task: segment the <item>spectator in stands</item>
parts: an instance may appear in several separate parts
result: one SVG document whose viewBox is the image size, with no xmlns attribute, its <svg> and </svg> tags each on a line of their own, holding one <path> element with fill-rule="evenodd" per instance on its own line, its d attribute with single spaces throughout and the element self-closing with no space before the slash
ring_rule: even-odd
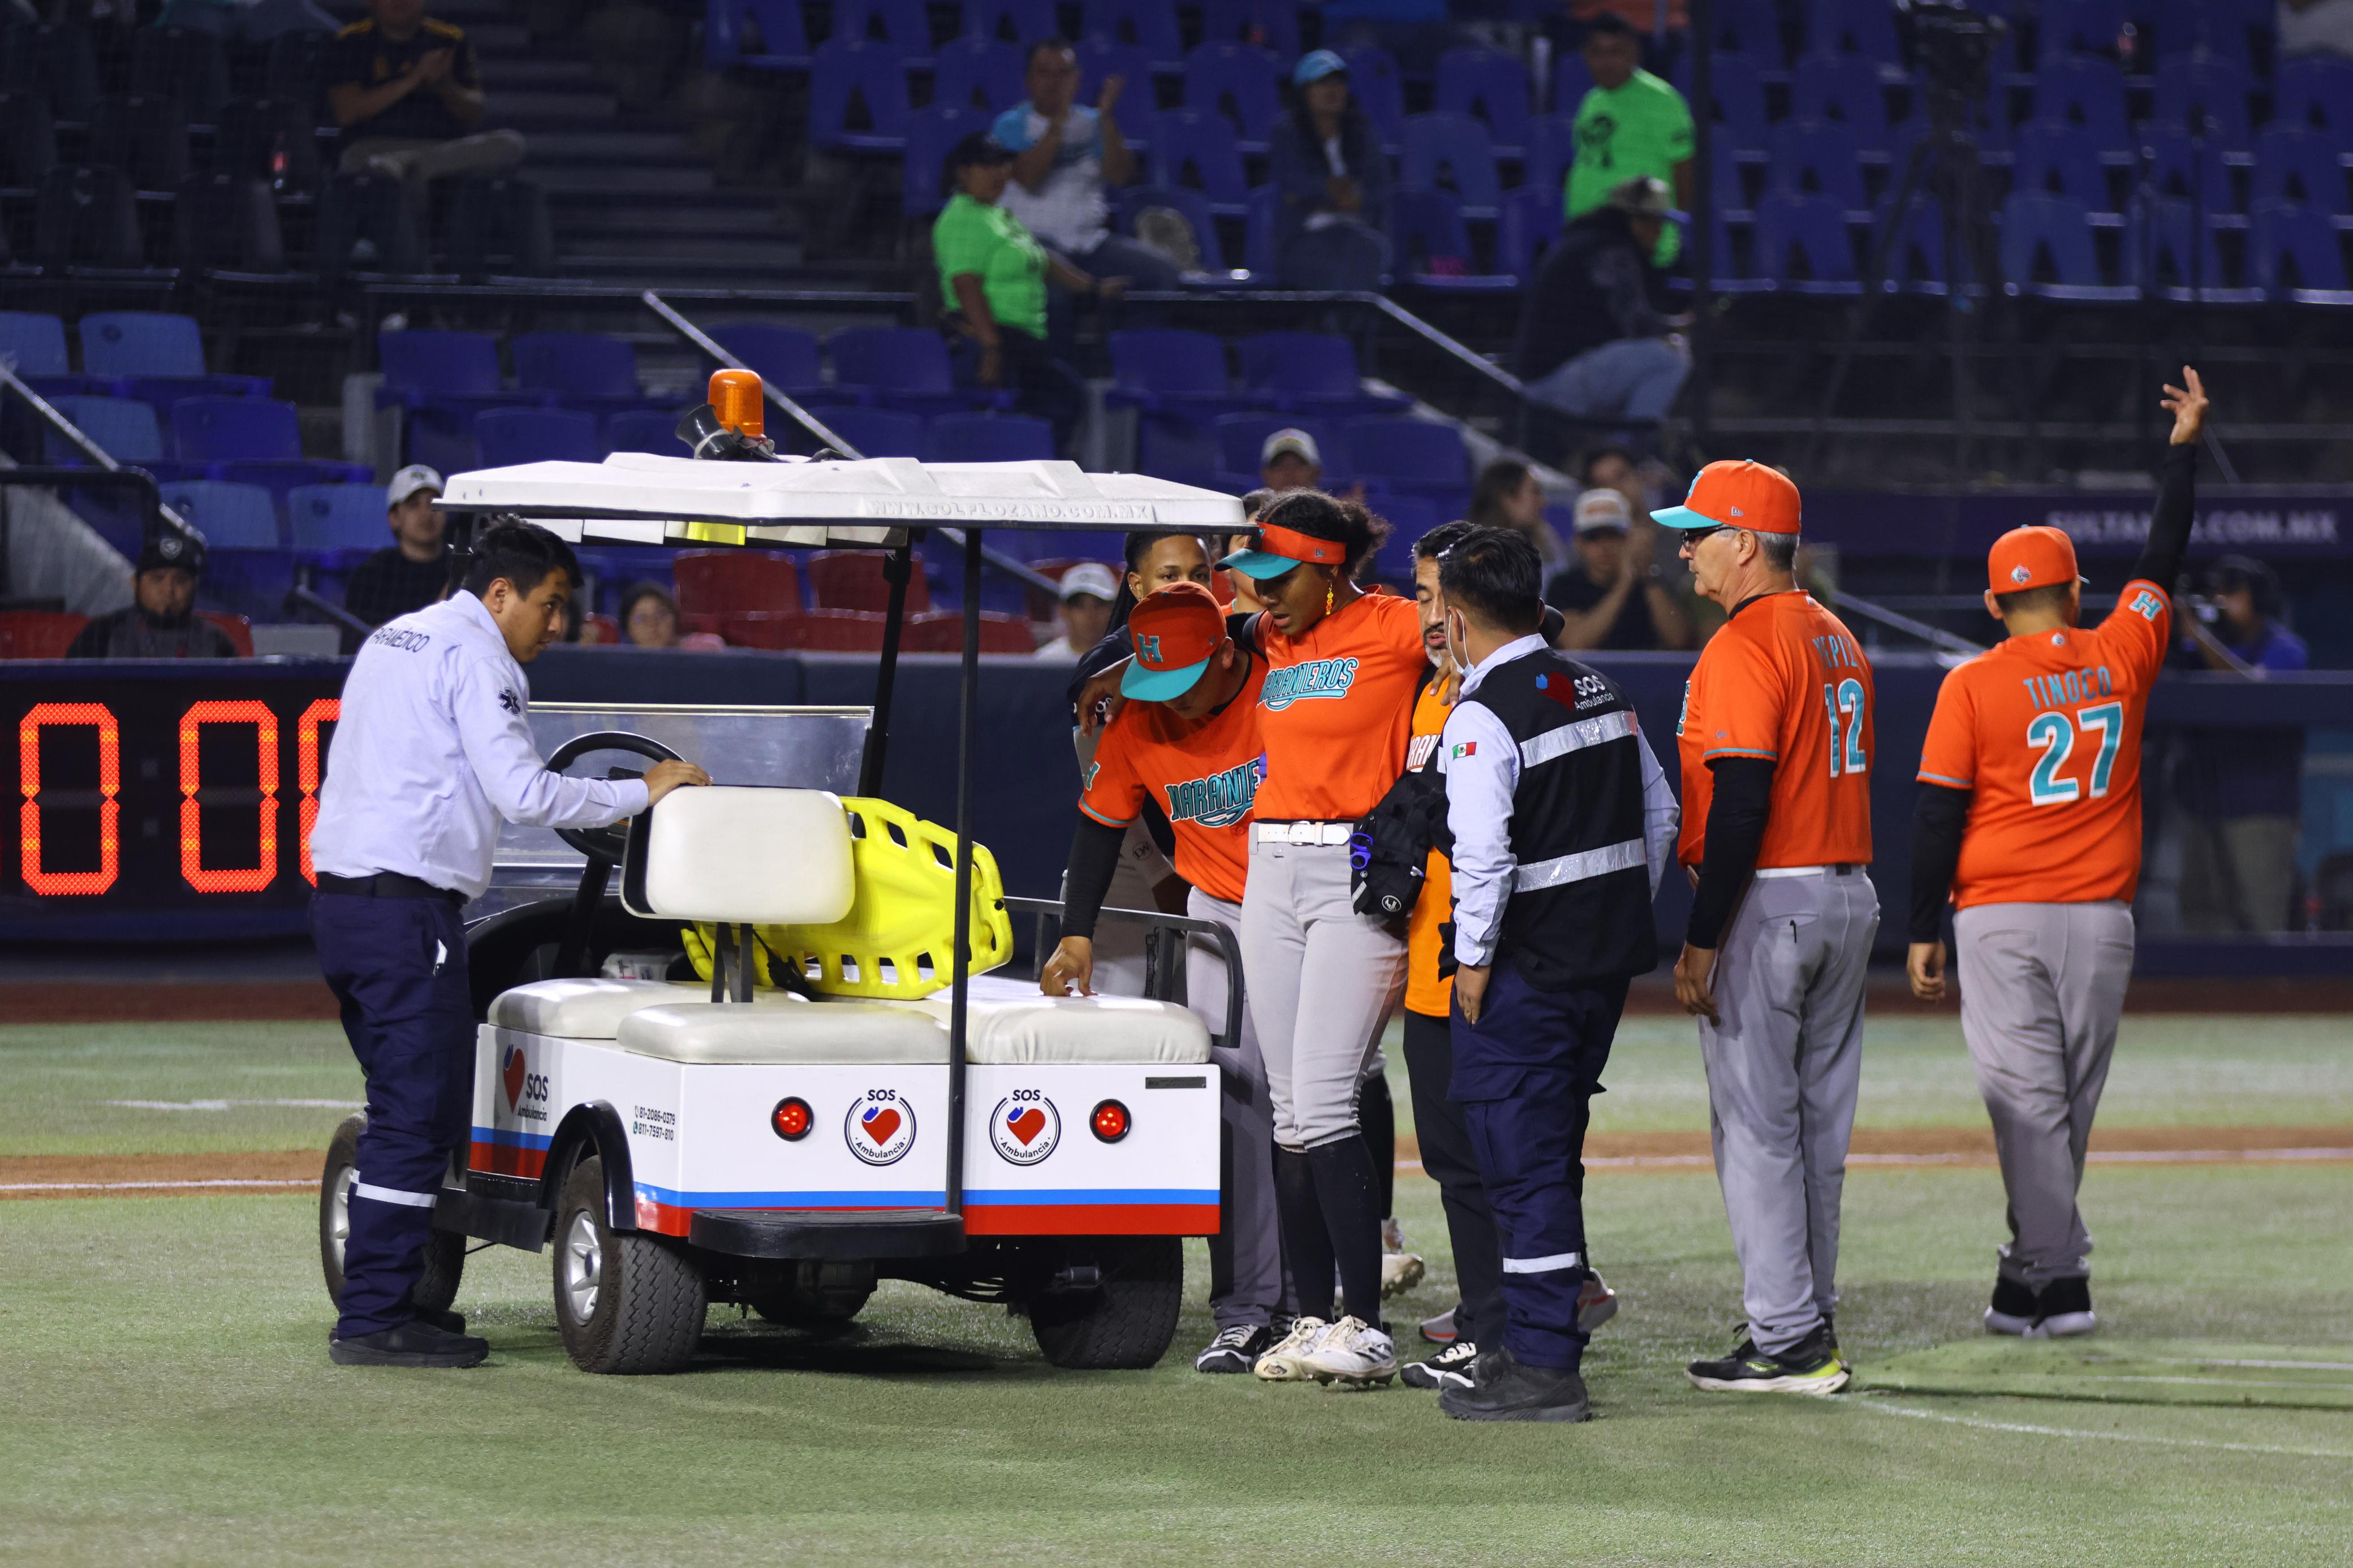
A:
<svg viewBox="0 0 2353 1568">
<path fill-rule="evenodd" d="M 1625 498 L 1631 515 L 1640 518 L 1659 508 L 1665 489 L 1654 481 L 1659 466 L 1654 460 L 1646 465 L 1627 447 L 1607 444 L 1589 449 L 1583 458 L 1578 477 L 1585 487 L 1611 489 Z"/>
<path fill-rule="evenodd" d="M 1082 77 L 1074 50 L 1058 37 L 1030 46 L 1026 76 L 1027 100 L 997 117 L 991 134 L 1014 154 L 1009 183 L 1000 203 L 1051 252 L 1085 272 L 1127 277 L 1134 288 L 1167 290 L 1180 286 L 1179 269 L 1161 252 L 1110 232 L 1106 187 L 1127 185 L 1134 176 L 1135 158 L 1122 136 L 1114 113 L 1125 82 L 1116 76 L 1104 79 L 1094 109 L 1077 103 Z"/>
<path fill-rule="evenodd" d="M 1525 295 L 1512 363 L 1529 397 L 1580 420 L 1625 420 L 1651 440 L 1689 373 L 1689 355 L 1664 309 L 1661 271 L 1652 259 L 1669 213 L 1667 186 L 1648 175 L 1622 183 L 1605 205 L 1571 222 L 1546 253 Z"/>
<path fill-rule="evenodd" d="M 2175 792 L 2188 819 L 2179 889 L 2184 928 L 2201 934 L 2272 932 L 2288 925 L 2299 834 L 2305 736 L 2299 726 L 2186 727 L 2174 778 Z M 2261 674 L 2306 669 L 2308 651 L 2302 638 L 2278 623 L 2280 591 L 2277 576 L 2264 563 L 2232 554 L 2217 560 L 2208 574 L 2209 601 L 2182 619 L 2186 636 L 2179 665 L 2210 669 L 2251 669 Z"/>
<path fill-rule="evenodd" d="M 1322 472 L 1319 447 L 1312 434 L 1296 428 L 1285 428 L 1271 433 L 1262 443 L 1261 479 L 1265 489 L 1276 492 L 1319 488 Z"/>
<path fill-rule="evenodd" d="M 1577 109 L 1574 133 L 1576 153 L 1567 178 L 1564 214 L 1571 222 L 1607 205 L 1628 179 L 1647 175 L 1668 183 L 1677 207 L 1689 209 L 1695 145 L 1694 123 L 1686 102 L 1674 86 L 1640 68 L 1641 38 L 1620 16 L 1606 11 L 1589 20 L 1583 53 L 1594 84 Z M 1663 268 L 1681 255 L 1680 230 L 1670 226 L 1653 243 L 1654 259 Z"/>
<path fill-rule="evenodd" d="M 266 43 L 283 34 L 300 32 L 335 33 L 343 25 L 310 0 L 168 0 L 153 21 L 158 28 L 186 28 L 236 42 Z"/>
<path fill-rule="evenodd" d="M 1082 655 L 1101 642 L 1110 629 L 1113 605 L 1120 587 L 1110 567 L 1090 561 L 1067 569 L 1060 582 L 1058 620 L 1061 630 L 1056 637 L 1038 649 L 1036 657 L 1041 661 L 1075 664 Z"/>
<path fill-rule="evenodd" d="M 353 569 L 346 589 L 345 609 L 373 627 L 441 599 L 448 587 L 449 567 L 444 545 L 447 520 L 437 503 L 445 484 L 439 473 L 426 465 L 409 465 L 397 472 L 386 490 L 387 516 L 394 543 L 375 552 Z"/>
<path fill-rule="evenodd" d="M 1514 458 L 1502 458 L 1485 466 L 1475 483 L 1466 520 L 1473 526 L 1499 528 L 1520 533 L 1536 547 L 1546 578 L 1568 566 L 1571 553 L 1545 515 L 1546 494 L 1531 464 Z"/>
<path fill-rule="evenodd" d="M 1058 445 L 1066 450 L 1084 405 L 1085 385 L 1075 368 L 1053 354 L 1047 342 L 1047 288 L 1049 279 L 1080 295 L 1115 300 L 1127 287 L 1124 277 L 1094 278 L 1049 251 L 1000 201 L 1010 181 L 1014 154 L 987 132 L 973 132 L 959 142 L 949 157 L 957 189 L 934 224 L 933 247 L 949 319 L 978 350 L 971 375 L 981 386 L 1013 388 L 1023 409 L 1052 422 Z"/>
<path fill-rule="evenodd" d="M 1317 49 L 1302 58 L 1293 73 L 1299 101 L 1271 129 L 1270 161 L 1273 183 L 1280 193 L 1275 233 L 1278 279 L 1284 289 L 1377 289 L 1390 258 L 1387 236 L 1388 174 L 1376 129 L 1352 97 L 1345 61 L 1330 49 Z"/>
<path fill-rule="evenodd" d="M 619 620 L 625 642 L 630 647 L 665 648 L 678 646 L 681 621 L 675 599 L 668 591 L 653 582 L 642 582 L 631 586 L 621 598 Z"/>
<path fill-rule="evenodd" d="M 2353 56 L 2353 0 L 2283 0 L 2277 16 L 2277 52 L 2283 56 L 2307 51 L 2325 50 Z"/>
<path fill-rule="evenodd" d="M 1592 489 L 1578 498 L 1574 521 L 1577 563 L 1549 579 L 1544 597 L 1562 613 L 1565 625 L 1558 645 L 1565 649 L 1662 650 L 1694 647 L 1694 624 L 1671 589 L 1656 557 L 1657 525 L 1644 516 L 1637 522 L 1623 496 L 1612 489 Z"/>
<path fill-rule="evenodd" d="M 515 168 L 524 157 L 525 141 L 512 130 L 475 132 L 486 111 L 475 52 L 461 28 L 424 16 L 424 0 L 368 0 L 369 16 L 340 31 L 324 61 L 331 110 L 343 134 L 341 173 L 379 172 L 406 180 L 415 187 L 448 176 L 501 174 Z"/>
<path fill-rule="evenodd" d="M 236 657 L 236 648 L 223 631 L 195 613 L 195 599 L 206 563 L 201 544 L 173 533 L 161 533 L 147 539 L 135 565 L 133 605 L 92 620 L 67 648 L 68 658 L 137 659 Z"/>
</svg>

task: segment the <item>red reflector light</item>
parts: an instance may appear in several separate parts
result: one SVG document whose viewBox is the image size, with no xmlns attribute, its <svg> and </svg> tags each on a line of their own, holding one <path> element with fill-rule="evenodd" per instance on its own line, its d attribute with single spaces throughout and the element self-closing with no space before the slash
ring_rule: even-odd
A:
<svg viewBox="0 0 2353 1568">
<path fill-rule="evenodd" d="M 810 1107 L 797 1097 L 790 1097 L 779 1101 L 772 1110 L 771 1119 L 772 1129 L 779 1138 L 788 1142 L 797 1142 L 807 1135 L 814 1124 L 814 1117 Z"/>
<path fill-rule="evenodd" d="M 1127 1108 L 1117 1100 L 1107 1100 L 1099 1103 L 1091 1113 L 1090 1128 L 1099 1140 L 1107 1143 L 1119 1142 L 1126 1136 L 1131 1128 L 1131 1117 Z"/>
</svg>

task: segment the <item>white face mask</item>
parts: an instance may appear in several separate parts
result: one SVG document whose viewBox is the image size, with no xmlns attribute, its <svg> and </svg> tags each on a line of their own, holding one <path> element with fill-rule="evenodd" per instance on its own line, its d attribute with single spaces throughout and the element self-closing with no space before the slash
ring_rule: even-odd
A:
<svg viewBox="0 0 2353 1568">
<path fill-rule="evenodd" d="M 1458 669 L 1469 670 L 1472 662 L 1467 653 L 1467 622 L 1461 612 L 1449 609 L 1444 612 L 1443 621 L 1449 655 Z"/>
</svg>

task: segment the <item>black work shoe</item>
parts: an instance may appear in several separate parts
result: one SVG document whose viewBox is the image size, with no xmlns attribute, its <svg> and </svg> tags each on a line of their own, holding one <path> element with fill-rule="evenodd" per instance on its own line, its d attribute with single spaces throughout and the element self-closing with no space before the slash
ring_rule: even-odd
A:
<svg viewBox="0 0 2353 1568">
<path fill-rule="evenodd" d="M 2032 1331 L 2035 1337 L 2070 1337 L 2092 1332 L 2097 1328 L 2085 1275 L 2052 1279 L 2036 1294 L 2037 1321 Z"/>
<path fill-rule="evenodd" d="M 1499 1347 L 1481 1359 L 1476 1384 L 1466 1388 L 1449 1387 L 1440 1394 L 1440 1409 L 1451 1418 L 1477 1421 L 1535 1421 L 1574 1423 L 1590 1419 L 1591 1412 L 1587 1390 L 1577 1369 L 1528 1366 L 1517 1362 L 1506 1347 Z"/>
<path fill-rule="evenodd" d="M 419 1310 L 416 1312 L 416 1321 L 448 1334 L 462 1335 L 466 1332 L 466 1319 L 462 1313 L 448 1310 Z"/>
<path fill-rule="evenodd" d="M 1268 1327 L 1239 1323 L 1222 1330 L 1195 1359 L 1196 1371 L 1206 1373 L 1248 1374 L 1253 1371 L 1261 1355 L 1275 1342 Z"/>
<path fill-rule="evenodd" d="M 1405 1365 L 1400 1372 L 1401 1380 L 1409 1386 L 1427 1390 L 1468 1389 L 1473 1385 L 1472 1365 L 1479 1354 L 1478 1346 L 1472 1341 L 1458 1339 L 1424 1361 Z"/>
<path fill-rule="evenodd" d="M 1687 1377 L 1698 1388 L 1709 1391 L 1754 1393 L 1781 1392 L 1824 1395 L 1838 1392 L 1851 1381 L 1852 1370 L 1843 1361 L 1824 1329 L 1820 1328 L 1785 1352 L 1775 1354 L 1759 1352 L 1751 1339 L 1745 1337 L 1728 1358 L 1695 1361 L 1687 1366 Z"/>
<path fill-rule="evenodd" d="M 347 1338 L 330 1338 L 330 1358 L 335 1364 L 427 1368 L 470 1368 L 481 1363 L 488 1354 L 487 1340 L 448 1332 L 418 1320 L 389 1330 Z"/>
<path fill-rule="evenodd" d="M 2036 1292 L 2023 1282 L 2005 1275 L 1998 1275 L 1989 1304 L 1983 1316 L 1984 1326 L 1991 1333 L 2032 1338 L 2039 1315 Z"/>
</svg>

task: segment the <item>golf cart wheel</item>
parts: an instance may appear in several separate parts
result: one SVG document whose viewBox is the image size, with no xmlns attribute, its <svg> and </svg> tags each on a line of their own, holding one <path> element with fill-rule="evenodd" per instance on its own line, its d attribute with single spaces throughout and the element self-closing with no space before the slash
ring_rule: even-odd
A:
<svg viewBox="0 0 2353 1568">
<path fill-rule="evenodd" d="M 1183 1256 L 1180 1239 L 1172 1237 L 1104 1238 L 1071 1246 L 1071 1259 L 1092 1263 L 1100 1272 L 1101 1283 L 1092 1289 L 1039 1294 L 1029 1301 L 1030 1324 L 1042 1353 L 1056 1366 L 1076 1369 L 1143 1369 L 1155 1365 L 1168 1351 L 1176 1328 L 1183 1290 Z"/>
<path fill-rule="evenodd" d="M 812 1330 L 836 1329 L 851 1321 L 865 1306 L 875 1287 L 876 1277 L 873 1264 L 804 1261 L 790 1266 L 790 1274 L 772 1283 L 766 1282 L 751 1299 L 751 1305 L 765 1321 L 784 1325 Z"/>
<path fill-rule="evenodd" d="M 332 1140 L 323 1168 L 319 1204 L 320 1247 L 325 1287 L 332 1300 L 339 1302 L 343 1282 L 343 1254 L 349 1229 L 349 1201 L 355 1173 L 356 1144 L 367 1123 L 364 1112 L 345 1118 Z M 418 1309 L 428 1311 L 446 1311 L 455 1300 L 461 1282 L 466 1249 L 466 1237 L 437 1230 L 430 1233 L 421 1253 L 422 1270 L 410 1299 Z"/>
<path fill-rule="evenodd" d="M 553 1269 L 554 1307 L 565 1349 L 576 1365 L 591 1373 L 658 1373 L 679 1370 L 691 1358 L 704 1324 L 707 1303 L 705 1280 L 681 1248 L 653 1234 L 612 1231 L 607 1222 L 602 1160 L 591 1156 L 575 1167 L 565 1184 L 557 1211 Z"/>
</svg>

